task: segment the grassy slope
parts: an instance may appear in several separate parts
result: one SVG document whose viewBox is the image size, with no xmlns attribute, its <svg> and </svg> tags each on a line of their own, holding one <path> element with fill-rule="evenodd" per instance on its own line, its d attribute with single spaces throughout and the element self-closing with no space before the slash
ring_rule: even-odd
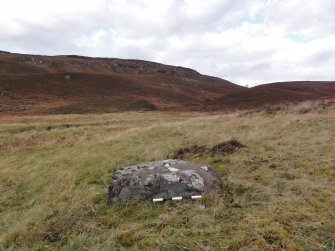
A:
<svg viewBox="0 0 335 251">
<path fill-rule="evenodd" d="M 275 114 L 257 113 L 243 116 L 194 114 L 166 115 L 159 113 L 129 113 L 94 115 L 64 115 L 37 117 L 14 117 L 0 118 L 0 250 L 118 250 L 122 249 L 169 250 L 278 250 L 333 250 L 335 246 L 335 144 L 335 109 L 320 113 L 299 114 L 295 111 L 281 112 Z M 155 204 L 149 201 L 130 201 L 107 206 L 107 187 L 114 171 L 125 165 L 157 159 L 166 159 L 175 149 L 185 145 L 198 144 L 213 145 L 233 137 L 249 146 L 229 156 L 192 156 L 192 160 L 211 164 L 228 183 L 228 191 L 221 198 L 209 197 L 201 201 L 186 201 Z M 199 209 L 198 204 L 206 205 L 206 209 Z"/>
</svg>

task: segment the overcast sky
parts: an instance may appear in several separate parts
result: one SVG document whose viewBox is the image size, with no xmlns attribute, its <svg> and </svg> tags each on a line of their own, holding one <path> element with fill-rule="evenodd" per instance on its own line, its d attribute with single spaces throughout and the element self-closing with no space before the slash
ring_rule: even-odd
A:
<svg viewBox="0 0 335 251">
<path fill-rule="evenodd" d="M 254 85 L 268 82 L 294 80 L 335 80 L 335 0 L 329 0 L 124 0 L 0 0 L 0 50 L 23 53 L 55 55 L 64 54 L 141 59 L 193 68 L 201 73 L 220 77 L 242 85 Z"/>
</svg>

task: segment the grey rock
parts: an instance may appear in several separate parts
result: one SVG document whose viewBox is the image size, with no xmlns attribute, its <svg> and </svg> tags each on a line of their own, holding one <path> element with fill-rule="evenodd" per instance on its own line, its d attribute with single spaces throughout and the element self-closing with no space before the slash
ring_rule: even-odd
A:
<svg viewBox="0 0 335 251">
<path fill-rule="evenodd" d="M 144 198 L 151 199 L 158 198 L 169 199 L 173 197 L 178 197 L 189 198 L 195 195 L 201 195 L 213 192 L 219 192 L 223 185 L 218 175 L 210 166 L 187 161 L 170 159 L 168 160 L 154 161 L 125 167 L 114 174 L 109 189 L 109 202 L 111 203 L 121 199 L 138 198 Z"/>
<path fill-rule="evenodd" d="M 110 58 L 108 59 L 102 59 L 97 62 L 110 71 L 120 72 L 125 73 L 133 73 L 137 74 L 141 73 L 150 74 L 156 73 L 159 71 L 160 73 L 171 74 L 191 85 L 196 85 L 199 83 L 199 79 L 201 75 L 197 72 L 191 69 L 180 67 L 173 66 L 150 62 L 138 60 L 130 60 L 116 59 Z"/>
<path fill-rule="evenodd" d="M 204 205 L 200 205 L 202 204 L 198 205 L 195 207 L 198 209 L 205 209 L 207 207 Z"/>
</svg>

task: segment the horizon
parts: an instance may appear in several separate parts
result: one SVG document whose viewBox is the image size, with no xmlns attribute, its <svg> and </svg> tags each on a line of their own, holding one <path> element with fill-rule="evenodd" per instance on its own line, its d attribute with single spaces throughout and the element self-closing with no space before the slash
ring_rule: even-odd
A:
<svg viewBox="0 0 335 251">
<path fill-rule="evenodd" d="M 292 81 L 330 81 L 335 79 L 332 66 L 335 62 L 335 51 L 332 46 L 335 42 L 334 25 L 332 19 L 335 8 L 335 3 L 329 0 L 320 2 L 312 0 L 307 3 L 301 0 L 286 1 L 274 0 L 263 1 L 259 0 L 241 1 L 226 1 L 212 0 L 208 1 L 168 0 L 161 2 L 150 0 L 129 1 L 125 0 L 100 0 L 93 2 L 86 0 L 80 2 L 72 0 L 48 1 L 35 0 L 28 2 L 21 0 L 5 0 L 0 3 L 0 50 L 16 53 L 36 55 L 73 55 L 144 60 L 194 69 L 202 74 L 218 77 L 243 86 L 254 86 L 268 83 Z"/>
<path fill-rule="evenodd" d="M 75 54 L 52 55 L 42 54 L 30 54 L 7 51 L 0 50 L 0 53 L 18 54 L 21 55 L 37 56 L 46 57 L 50 57 L 75 56 L 89 58 L 104 58 L 115 59 L 128 60 L 143 61 L 166 65 L 177 67 L 187 68 L 196 71 L 202 75 L 212 76 L 203 73 L 192 68 L 186 67 L 182 65 L 171 65 L 159 62 L 145 60 L 141 59 L 131 58 L 122 58 L 108 57 L 96 56 L 98 57 Z M 280 80 L 275 82 L 255 83 L 255 85 L 247 85 L 249 84 L 244 85 L 230 81 L 232 83 L 241 86 L 249 88 L 265 85 L 271 84 L 282 83 L 286 83 L 288 84 L 296 82 L 334 82 L 334 80 L 300 80 L 296 79 L 298 80 L 289 80 L 291 81 Z M 227 80 L 219 76 L 213 76 L 211 77 L 216 77 L 225 80 Z"/>
</svg>

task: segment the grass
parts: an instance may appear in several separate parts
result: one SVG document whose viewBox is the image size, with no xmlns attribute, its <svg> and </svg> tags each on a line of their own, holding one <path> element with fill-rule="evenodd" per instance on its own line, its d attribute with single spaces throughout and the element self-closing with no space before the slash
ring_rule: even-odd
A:
<svg viewBox="0 0 335 251">
<path fill-rule="evenodd" d="M 165 114 L 157 112 L 137 113 L 133 112 L 109 114 L 35 116 L 31 117 L 0 117 L 0 250 L 335 250 L 335 109 L 329 107 L 326 111 L 301 113 L 293 109 L 273 113 L 261 112 L 246 114 Z M 232 138 L 236 139 L 247 146 L 230 155 L 224 156 L 190 155 L 190 159 L 197 162 L 211 164 L 222 177 L 226 185 L 225 192 L 220 196 L 211 195 L 200 201 L 169 202 L 156 205 L 149 201 L 127 201 L 107 205 L 107 190 L 113 172 L 126 165 L 171 157 L 177 148 L 195 144 L 211 146 Z"/>
</svg>

